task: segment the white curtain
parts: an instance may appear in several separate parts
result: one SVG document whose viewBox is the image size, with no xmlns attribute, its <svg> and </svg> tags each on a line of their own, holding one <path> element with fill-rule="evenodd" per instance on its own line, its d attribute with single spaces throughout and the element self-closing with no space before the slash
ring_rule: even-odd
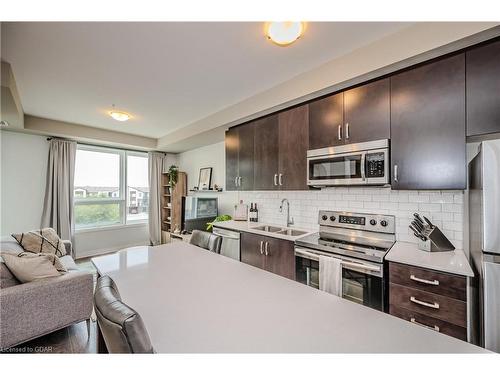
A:
<svg viewBox="0 0 500 375">
<path fill-rule="evenodd" d="M 74 229 L 74 217 L 73 196 L 75 165 L 77 142 L 55 138 L 50 140 L 44 204 L 41 222 L 41 227 L 50 227 L 54 228 L 60 237 L 65 240 L 69 240 L 73 241 Z"/>
<path fill-rule="evenodd" d="M 160 152 L 148 152 L 149 166 L 149 185 L 150 189 L 149 200 L 149 233 L 151 246 L 161 245 L 161 196 L 162 192 L 161 183 L 161 179 L 162 173 L 167 171 L 169 167 L 168 162 L 168 155 Z"/>
</svg>

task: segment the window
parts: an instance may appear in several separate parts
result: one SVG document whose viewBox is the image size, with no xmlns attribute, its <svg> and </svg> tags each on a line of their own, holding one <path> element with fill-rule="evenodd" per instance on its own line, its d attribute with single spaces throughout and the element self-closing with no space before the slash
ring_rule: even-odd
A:
<svg viewBox="0 0 500 375">
<path fill-rule="evenodd" d="M 147 222 L 148 216 L 149 189 L 148 178 L 148 159 L 146 153 L 111 149 L 101 147 L 78 145 L 76 157 L 75 170 L 74 196 L 75 200 L 75 225 L 77 230 L 82 229 Z"/>
</svg>

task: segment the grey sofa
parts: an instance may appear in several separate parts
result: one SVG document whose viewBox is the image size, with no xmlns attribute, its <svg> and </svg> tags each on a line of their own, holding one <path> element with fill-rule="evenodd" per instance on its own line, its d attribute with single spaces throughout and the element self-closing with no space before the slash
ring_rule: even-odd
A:
<svg viewBox="0 0 500 375">
<path fill-rule="evenodd" d="M 68 255 L 60 258 L 68 271 L 65 275 L 47 278 L 23 284 L 14 277 L 0 258 L 0 351 L 79 322 L 90 319 L 93 307 L 93 275 L 89 272 L 80 271 L 72 259 L 72 247 L 71 242 L 65 240 L 65 245 Z M 0 243 L 0 251 L 18 253 L 24 251 L 14 239 L 2 239 Z"/>
</svg>

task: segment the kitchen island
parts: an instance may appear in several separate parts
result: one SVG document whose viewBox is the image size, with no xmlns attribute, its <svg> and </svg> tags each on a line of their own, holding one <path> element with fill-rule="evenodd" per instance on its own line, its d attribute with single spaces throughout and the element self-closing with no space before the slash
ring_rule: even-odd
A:
<svg viewBox="0 0 500 375">
<path fill-rule="evenodd" d="M 183 242 L 177 242 L 172 244 L 153 247 L 136 248 L 91 259 L 101 275 L 109 275 L 116 283 L 124 302 L 137 310 L 142 317 L 150 335 L 153 346 L 158 353 L 274 352 L 303 353 L 475 353 L 488 352 L 481 348 L 442 334 L 412 324 L 384 313 L 359 305 L 293 281 Z"/>
</svg>

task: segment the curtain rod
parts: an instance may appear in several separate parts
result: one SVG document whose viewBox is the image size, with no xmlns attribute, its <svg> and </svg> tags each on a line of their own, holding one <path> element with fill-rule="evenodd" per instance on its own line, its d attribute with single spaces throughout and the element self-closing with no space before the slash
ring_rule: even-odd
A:
<svg viewBox="0 0 500 375">
<path fill-rule="evenodd" d="M 88 143 L 75 141 L 77 144 L 86 146 L 99 147 L 111 149 L 127 151 L 142 152 L 146 153 L 150 151 L 144 150 L 133 149 L 127 148 L 110 146 L 97 144 Z M 63 138 L 53 137 L 47 137 L 46 140 L 49 141 L 53 139 L 57 139 L 65 141 L 74 141 L 72 140 Z M 165 152 L 153 150 L 151 150 L 151 151 L 164 153 L 169 154 Z"/>
</svg>

